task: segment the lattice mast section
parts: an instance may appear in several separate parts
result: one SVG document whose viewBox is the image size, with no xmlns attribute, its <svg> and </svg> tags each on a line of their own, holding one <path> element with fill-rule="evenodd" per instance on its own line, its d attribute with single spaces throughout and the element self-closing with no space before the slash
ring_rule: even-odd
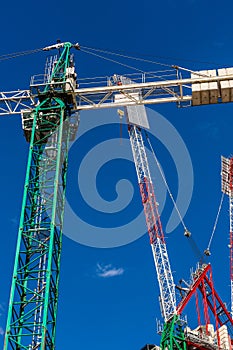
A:
<svg viewBox="0 0 233 350">
<path fill-rule="evenodd" d="M 128 128 L 129 134 L 138 180 L 146 221 L 148 231 L 156 269 L 160 292 L 162 311 L 163 316 L 166 322 L 172 318 L 176 313 L 176 306 L 175 287 L 171 270 L 161 222 L 155 195 L 145 148 L 140 127 L 133 125 L 129 125 Z"/>
<path fill-rule="evenodd" d="M 51 350 L 55 348 L 55 338 L 61 249 L 62 243 L 62 231 L 64 211 L 68 150 L 69 143 L 77 127 L 77 123 L 71 123 L 69 118 L 72 109 L 72 105 L 67 90 L 67 85 L 71 89 L 71 79 L 76 80 L 66 73 L 74 70 L 67 70 L 73 63 L 70 54 L 71 43 L 61 44 L 63 49 L 61 56 L 54 66 L 52 75 L 50 77 L 50 86 L 38 86 L 38 92 L 40 103 L 33 111 L 22 112 L 22 120 L 26 139 L 30 141 L 28 161 L 20 222 L 8 314 L 4 346 L 4 350 L 20 350 L 24 349 L 31 350 Z M 52 86 L 52 80 L 56 85 Z"/>
<path fill-rule="evenodd" d="M 233 318 L 233 157 L 229 158 L 226 158 L 222 156 L 221 159 L 221 180 L 222 178 L 221 186 L 222 192 L 228 195 L 229 197 L 229 239 L 230 259 L 230 275 L 231 297 L 231 315 Z"/>
</svg>

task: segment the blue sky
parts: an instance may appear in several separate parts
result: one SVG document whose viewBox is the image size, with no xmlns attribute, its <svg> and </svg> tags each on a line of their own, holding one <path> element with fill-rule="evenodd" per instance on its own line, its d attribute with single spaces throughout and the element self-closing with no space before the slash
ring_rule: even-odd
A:
<svg viewBox="0 0 233 350">
<path fill-rule="evenodd" d="M 34 5 L 29 0 L 22 2 L 4 2 L 2 6 L 0 55 L 42 47 L 52 44 L 59 38 L 63 41 L 79 42 L 81 46 L 97 47 L 114 51 L 120 50 L 146 58 L 183 66 L 195 70 L 213 68 L 219 66 L 233 66 L 232 33 L 232 15 L 233 5 L 230 0 L 209 2 L 199 0 L 161 1 L 119 1 L 79 2 L 43 1 Z M 62 257 L 59 308 L 57 326 L 57 349 L 72 347 L 80 348 L 93 346 L 98 350 L 116 349 L 138 350 L 146 343 L 158 343 L 155 320 L 160 317 L 158 302 L 158 287 L 148 237 L 145 235 L 135 242 L 118 248 L 106 249 L 93 248 L 78 244 L 64 236 Z M 150 106 L 170 121 L 182 137 L 191 156 L 194 172 L 194 187 L 192 200 L 185 221 L 201 251 L 207 247 L 220 200 L 220 155 L 230 156 L 233 152 L 232 135 L 232 104 L 179 109 L 174 105 Z M 27 156 L 28 145 L 24 139 L 19 116 L 7 116 L 0 119 L 1 168 L 0 177 L 1 208 L 0 285 L 0 343 L 4 342 L 1 331 L 5 326 L 8 302 Z M 137 182 L 132 165 L 124 163 L 107 164 L 97 178 L 100 194 L 109 202 L 115 198 L 114 182 L 122 178 L 128 178 L 134 187 L 134 201 L 121 216 L 114 219 L 109 215 L 103 216 L 93 212 L 89 214 L 85 207 L 80 208 L 80 215 L 90 219 L 92 224 L 108 226 L 118 220 L 125 220 L 141 210 L 140 196 L 137 191 Z M 0 92 L 28 88 L 31 75 L 43 72 L 46 53 L 41 53 L 0 62 Z M 213 242 L 211 259 L 216 288 L 224 301 L 229 304 L 228 231 L 228 206 L 225 198 L 223 210 Z M 175 281 L 182 277 L 188 278 L 190 268 L 196 264 L 196 258 L 183 234 L 183 229 L 180 225 L 172 234 L 166 234 L 168 249 Z M 132 73 L 121 66 L 89 56 L 81 51 L 75 54 L 76 68 L 80 77 L 108 76 L 115 73 Z M 177 194 L 177 180 L 174 166 L 164 146 L 152 140 L 172 190 Z M 74 190 L 75 203 L 77 212 L 80 201 L 78 188 L 73 186 L 80 154 L 77 146 L 71 150 L 71 166 L 69 172 L 68 194 Z M 105 130 L 111 138 L 119 138 L 119 128 L 113 125 Z M 171 205 L 167 200 L 162 219 L 165 228 L 171 210 Z M 156 66 L 130 62 L 141 70 L 157 70 Z M 104 135 L 100 129 L 93 131 L 91 142 L 96 143 Z M 79 140 L 83 149 L 90 147 L 88 137 Z M 125 128 L 122 137 L 128 137 Z M 84 112 L 80 119 L 85 123 Z M 172 58 L 165 60 L 156 56 Z"/>
</svg>

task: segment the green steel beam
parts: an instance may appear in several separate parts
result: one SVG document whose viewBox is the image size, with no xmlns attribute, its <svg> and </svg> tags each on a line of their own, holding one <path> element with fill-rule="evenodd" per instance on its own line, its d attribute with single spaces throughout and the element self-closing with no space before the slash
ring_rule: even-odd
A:
<svg viewBox="0 0 233 350">
<path fill-rule="evenodd" d="M 184 334 L 183 325 L 178 315 L 174 315 L 172 319 L 165 323 L 163 331 L 161 338 L 161 341 L 160 346 L 162 350 L 186 350 L 187 348 Z"/>
<path fill-rule="evenodd" d="M 49 83 L 56 82 L 62 82 L 64 83 L 66 79 L 66 75 L 64 73 L 70 65 L 70 49 L 71 49 L 73 45 L 70 43 L 66 43 L 65 46 L 66 50 L 63 50 L 61 55 L 60 56 L 56 65 L 53 70 L 52 74 L 49 80 Z M 48 84 L 45 88 L 45 92 L 49 90 L 50 88 L 50 86 Z"/>
<path fill-rule="evenodd" d="M 27 137 L 30 133 L 30 144 L 23 199 L 16 251 L 5 338 L 4 350 L 19 350 L 23 349 L 32 350 L 50 350 L 55 348 L 55 338 L 61 249 L 62 245 L 62 232 L 64 212 L 67 166 L 69 141 L 74 135 L 73 124 L 68 120 L 73 107 L 68 96 L 64 93 L 64 83 L 59 87 L 60 91 L 51 90 L 51 81 L 47 81 L 49 85 L 44 88 L 42 101 L 27 118 L 24 123 L 27 127 Z M 71 61 L 70 56 L 71 43 L 66 43 L 59 59 L 54 68 L 51 78 L 53 80 L 59 76 L 61 82 L 66 83 L 66 71 Z M 77 129 L 77 122 L 74 128 Z"/>
</svg>

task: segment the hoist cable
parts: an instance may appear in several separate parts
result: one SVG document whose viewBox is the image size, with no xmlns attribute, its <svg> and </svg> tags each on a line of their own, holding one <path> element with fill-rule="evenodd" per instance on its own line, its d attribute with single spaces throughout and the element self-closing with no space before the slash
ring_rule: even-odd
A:
<svg viewBox="0 0 233 350">
<path fill-rule="evenodd" d="M 83 50 L 81 51 L 86 53 L 100 58 L 114 63 L 125 67 L 128 68 L 133 69 L 131 70 L 137 71 L 144 74 L 146 72 L 142 70 L 137 68 L 123 63 L 112 59 L 98 54 L 84 49 L 85 50 L 81 49 Z M 164 77 L 159 76 L 153 73 L 154 74 L 149 73 L 150 76 L 153 77 L 163 80 L 164 80 Z"/>
<path fill-rule="evenodd" d="M 144 62 L 149 63 L 160 65 L 172 68 L 173 67 L 169 64 L 158 62 L 153 61 L 141 58 L 126 55 L 120 54 L 122 53 L 117 53 L 105 50 L 98 49 L 82 46 L 82 48 L 92 50 L 98 52 L 106 53 L 106 54 L 118 56 L 129 59 L 140 61 Z"/>
<path fill-rule="evenodd" d="M 156 156 L 149 138 L 148 134 L 146 132 L 146 137 L 151 151 L 154 158 L 157 166 L 159 170 L 161 176 L 163 180 L 170 197 L 175 209 L 180 220 L 182 224 L 185 231 L 187 231 L 187 228 L 184 222 L 180 212 L 175 201 L 171 191 L 164 174 L 162 170 L 161 166 Z"/>
<path fill-rule="evenodd" d="M 189 239 L 189 241 L 194 253 L 196 254 L 196 256 L 198 259 L 201 265 L 202 264 L 205 262 L 205 255 L 202 253 L 201 252 L 197 245 L 195 241 L 191 236 Z"/>
<path fill-rule="evenodd" d="M 210 250 L 210 246 L 212 242 L 216 229 L 219 219 L 220 213 L 221 211 L 224 198 L 224 193 L 222 193 L 222 194 L 218 210 L 214 225 L 211 235 L 207 248 L 207 250 Z"/>
<path fill-rule="evenodd" d="M 114 51 L 106 48 L 89 47 L 81 46 L 81 50 L 82 48 L 82 47 L 93 50 L 97 50 L 104 51 L 114 54 L 119 54 L 134 55 L 146 57 L 156 58 L 166 60 L 179 61 L 183 61 L 195 63 L 205 64 L 218 65 L 222 66 L 222 63 L 209 61 L 205 61 L 192 59 L 179 57 L 165 56 L 156 55 L 152 54 L 147 54 L 140 52 L 131 52 L 124 50 L 120 50 L 114 49 Z M 161 62 L 159 63 L 158 61 L 158 64 L 162 64 Z"/>
<path fill-rule="evenodd" d="M 109 58 L 103 56 L 86 50 L 81 49 L 83 50 L 81 51 L 86 53 L 100 58 L 106 60 L 120 65 L 125 67 L 141 72 L 139 73 L 143 73 L 145 72 L 141 70 L 129 65 L 125 64 L 122 63 Z"/>
<path fill-rule="evenodd" d="M 36 51 L 41 50 L 43 49 L 33 49 L 35 50 L 31 50 L 16 52 L 6 54 L 0 55 L 0 59 L 1 58 L 12 56 L 24 54 L 30 53 Z"/>
<path fill-rule="evenodd" d="M 0 61 L 6 60 L 14 58 L 21 56 L 23 56 L 39 52 L 40 51 L 42 51 L 42 48 L 39 49 L 29 50 L 28 51 L 16 52 L 13 53 L 0 55 Z"/>
<path fill-rule="evenodd" d="M 98 49 L 97 49 L 86 47 L 83 48 L 91 50 L 98 52 L 101 52 L 106 54 L 118 56 L 125 58 L 139 61 L 149 63 L 163 66 L 168 67 L 173 69 L 177 69 L 189 72 L 190 73 L 194 73 L 196 72 L 190 69 L 175 65 L 166 64 L 161 62 L 148 60 L 136 57 L 124 55 L 119 53 L 116 53 L 109 51 Z M 200 74 L 200 75 L 205 77 L 206 75 L 207 77 L 210 75 L 206 74 Z M 171 70 L 169 70 L 169 71 L 173 71 Z M 168 73 L 168 69 L 167 71 Z"/>
<path fill-rule="evenodd" d="M 175 201 L 169 186 L 166 179 L 159 162 L 156 156 L 147 132 L 145 132 L 148 143 L 150 147 L 150 149 L 155 160 L 155 161 L 160 173 L 165 185 L 170 197 L 176 211 L 181 223 L 182 224 L 186 234 L 187 233 L 190 235 L 187 235 L 188 238 L 191 246 L 194 253 L 198 259 L 200 263 L 203 263 L 204 259 L 204 255 L 201 252 L 193 238 L 192 239 L 191 234 L 188 230 L 186 225 L 185 224 L 181 214 L 177 205 Z"/>
</svg>

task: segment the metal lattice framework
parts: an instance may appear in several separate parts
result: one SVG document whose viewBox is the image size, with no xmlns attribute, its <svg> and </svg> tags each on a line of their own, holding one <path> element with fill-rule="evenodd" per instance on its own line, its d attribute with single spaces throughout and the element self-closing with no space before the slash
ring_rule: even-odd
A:
<svg viewBox="0 0 233 350">
<path fill-rule="evenodd" d="M 161 222 L 151 177 L 146 152 L 140 128 L 136 126 L 129 125 L 128 129 L 133 155 L 135 165 L 139 184 L 142 201 L 146 218 L 147 227 L 148 231 L 155 264 L 160 291 L 162 310 L 163 315 L 166 322 L 176 314 L 176 306 L 175 287 L 169 261 Z"/>
<path fill-rule="evenodd" d="M 23 127 L 26 138 L 30 143 L 29 155 L 15 261 L 6 331 L 4 350 L 52 350 L 55 346 L 55 335 L 63 218 L 69 140 L 73 138 L 77 130 L 78 118 L 70 120 L 71 112 L 83 110 L 125 106 L 133 106 L 174 102 L 180 106 L 232 102 L 233 98 L 231 91 L 233 80 L 232 68 L 215 71 L 196 72 L 186 79 L 182 79 L 177 73 L 175 79 L 157 77 L 154 81 L 147 81 L 144 74 L 140 82 L 133 82 L 129 77 L 124 83 L 124 77 L 120 77 L 121 84 L 116 84 L 114 77 L 108 78 L 103 86 L 91 84 L 89 87 L 77 86 L 73 58 L 69 51 L 72 47 L 79 49 L 79 44 L 61 43 L 46 48 L 43 50 L 62 49 L 60 56 L 51 60 L 46 72 L 39 81 L 36 76 L 31 81 L 30 90 L 20 90 L 8 92 L 0 92 L 0 115 L 22 114 Z M 185 350 L 184 335 L 176 307 L 175 289 L 159 213 L 140 127 L 129 124 L 129 133 L 148 230 L 160 289 L 162 312 L 166 323 L 163 335 L 163 348 L 176 348 Z M 198 286 L 208 307 L 213 309 L 221 325 L 221 319 L 217 311 L 220 302 L 220 313 L 224 309 L 214 291 L 212 281 L 205 277 Z M 232 162 L 228 172 L 231 180 L 229 189 L 230 209 L 232 210 L 233 201 L 232 180 Z M 231 247 L 231 279 L 233 291 L 233 251 Z M 230 243 L 232 248 L 232 233 L 233 217 L 230 213 Z"/>
<path fill-rule="evenodd" d="M 221 184 L 222 192 L 228 195 L 229 197 L 229 229 L 230 231 L 229 236 L 230 258 L 230 272 L 231 294 L 231 314 L 233 317 L 233 158 L 226 158 L 222 156 L 221 159 L 221 165 L 222 163 L 221 172 L 221 176 L 222 180 Z"/>
<path fill-rule="evenodd" d="M 11 115 L 18 114 L 20 113 L 22 109 L 32 109 L 35 104 L 35 102 L 32 97 L 30 91 L 31 90 L 17 90 L 19 91 L 1 92 L 0 93 L 0 115 L 6 115 L 10 114 Z"/>
<path fill-rule="evenodd" d="M 4 350 L 11 350 L 27 349 L 50 350 L 55 348 L 55 337 L 61 250 L 65 195 L 68 149 L 69 142 L 77 128 L 77 124 L 70 123 L 70 100 L 66 99 L 65 91 L 67 82 L 64 77 L 64 84 L 55 92 L 51 93 L 48 88 L 44 89 L 40 96 L 41 103 L 30 113 L 26 113 L 23 117 L 23 125 L 26 138 L 30 140 L 30 144 L 21 215 L 10 298 L 8 315 L 4 346 Z M 67 43 L 59 60 L 52 75 L 53 80 L 58 72 L 66 77 L 71 60 L 70 53 L 71 44 Z"/>
<path fill-rule="evenodd" d="M 181 350 L 186 350 L 187 348 L 186 341 L 183 329 L 183 324 L 178 315 L 174 315 L 174 316 L 170 321 L 170 322 L 165 323 L 163 333 L 162 333 L 160 346 L 162 349 Z"/>
<path fill-rule="evenodd" d="M 208 334 L 208 327 L 210 323 L 210 313 L 214 316 L 216 331 L 220 326 L 226 325 L 231 338 L 233 337 L 233 321 L 230 314 L 227 309 L 214 287 L 212 273 L 211 264 L 199 266 L 196 271 L 192 275 L 193 281 L 180 302 L 177 307 L 177 313 L 181 314 L 192 297 L 195 296 L 196 300 L 196 308 L 198 320 L 198 324 L 201 325 L 201 316 L 199 306 L 197 291 L 199 291 L 201 295 L 205 326 Z"/>
<path fill-rule="evenodd" d="M 233 80 L 232 71 L 223 75 L 215 75 L 197 72 L 190 77 L 184 79 L 180 78 L 172 79 L 169 77 L 159 77 L 152 75 L 153 79 L 146 79 L 144 73 L 138 81 L 131 84 L 123 84 L 120 86 L 116 85 L 112 79 L 107 77 L 102 85 L 97 81 L 89 81 L 66 91 L 66 96 L 70 95 L 77 110 L 85 110 L 105 108 L 110 108 L 122 106 L 170 103 L 176 103 L 180 106 L 204 105 L 207 104 L 233 102 L 233 96 L 231 96 L 231 87 Z M 0 93 L 0 115 L 15 114 L 19 114 L 22 108 L 32 109 L 38 103 L 38 91 L 44 91 L 45 86 L 44 79 L 37 80 L 35 76 L 30 85 L 31 90 L 22 90 Z M 48 89 L 53 90 L 60 86 L 63 82 L 58 73 L 55 80 L 49 80 L 46 85 Z M 133 92 L 137 91 L 137 97 Z M 134 76 L 129 78 L 134 79 Z"/>
</svg>

